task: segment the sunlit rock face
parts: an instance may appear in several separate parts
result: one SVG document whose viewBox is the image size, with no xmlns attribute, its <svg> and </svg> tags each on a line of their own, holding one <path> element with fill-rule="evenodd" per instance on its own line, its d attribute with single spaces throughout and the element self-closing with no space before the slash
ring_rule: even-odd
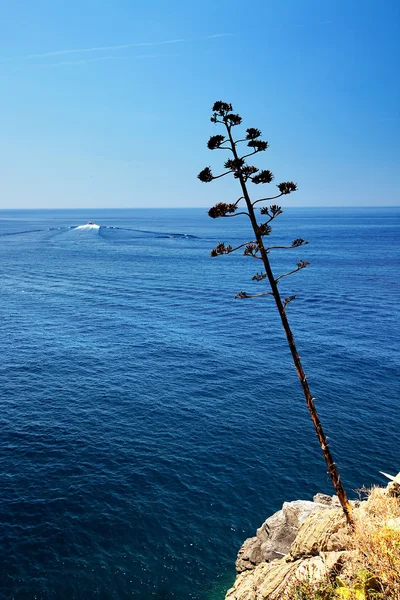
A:
<svg viewBox="0 0 400 600">
<path fill-rule="evenodd" d="M 345 516 L 335 497 L 317 494 L 312 501 L 296 501 L 285 503 L 281 510 L 269 517 L 257 531 L 256 536 L 246 540 L 239 552 L 236 564 L 238 574 L 234 585 L 226 594 L 226 600 L 280 600 L 290 587 L 302 581 L 312 581 L 316 583 L 322 581 L 335 569 L 339 571 L 343 563 L 349 559 L 349 534 Z"/>
</svg>

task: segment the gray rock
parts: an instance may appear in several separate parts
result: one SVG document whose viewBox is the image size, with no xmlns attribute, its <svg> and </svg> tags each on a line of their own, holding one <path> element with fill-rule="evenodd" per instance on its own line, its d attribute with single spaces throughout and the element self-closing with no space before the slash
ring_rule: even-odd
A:
<svg viewBox="0 0 400 600">
<path fill-rule="evenodd" d="M 269 517 L 257 531 L 256 536 L 246 540 L 239 551 L 236 563 L 236 569 L 238 573 L 254 569 L 258 564 L 275 560 L 280 559 L 288 553 L 301 525 L 312 512 L 317 509 L 321 510 L 330 508 L 332 506 L 321 502 L 315 502 L 298 500 L 284 503 L 282 509 Z M 315 498 L 325 496 L 317 494 Z M 330 500 L 332 505 L 332 498 L 328 496 Z"/>
<path fill-rule="evenodd" d="M 333 501 L 332 497 L 326 494 L 320 493 L 318 493 L 313 497 L 313 501 L 316 503 L 323 504 L 328 506 L 332 505 L 332 501 Z"/>
<path fill-rule="evenodd" d="M 326 494 L 319 493 L 314 496 L 313 500 L 315 503 L 322 504 L 328 506 L 332 507 L 331 508 L 340 506 L 340 502 L 338 496 L 336 495 L 330 496 Z"/>
<path fill-rule="evenodd" d="M 262 560 L 268 562 L 286 555 L 289 551 L 292 544 L 301 525 L 310 514 L 320 505 L 310 501 L 298 501 L 284 503 L 282 509 L 267 519 L 261 527 L 257 531 L 257 537 L 261 542 L 261 552 Z"/>
<path fill-rule="evenodd" d="M 261 551 L 261 542 L 258 537 L 247 538 L 239 551 L 236 562 L 236 571 L 239 573 L 245 572 L 244 571 L 253 569 L 259 564 L 263 561 Z"/>
</svg>

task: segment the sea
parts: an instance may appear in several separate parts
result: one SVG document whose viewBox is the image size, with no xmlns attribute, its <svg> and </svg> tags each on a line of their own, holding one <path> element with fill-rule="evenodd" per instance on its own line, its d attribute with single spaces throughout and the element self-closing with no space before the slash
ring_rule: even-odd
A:
<svg viewBox="0 0 400 600">
<path fill-rule="evenodd" d="M 260 293 L 268 290 L 265 281 L 251 281 L 263 265 L 240 251 L 210 259 L 210 251 L 220 241 L 236 246 L 253 239 L 247 217 L 213 220 L 204 209 L 0 210 L 0 598 L 6 600 L 125 600 L 222 600 L 235 577 L 234 562 L 240 546 L 284 501 L 311 499 L 316 492 L 334 493 L 271 296 L 235 300 L 237 292 Z M 286 310 L 313 394 L 348 496 L 356 498 L 364 486 L 384 485 L 387 481 L 380 471 L 396 474 L 400 469 L 399 420 L 399 267 L 400 208 L 292 208 L 289 201 L 275 223 L 267 245 L 289 245 L 298 237 L 310 243 L 300 248 L 269 251 L 275 276 L 292 271 L 300 259 L 311 262 L 308 267 L 279 281 L 283 297 L 296 296 Z"/>
</svg>

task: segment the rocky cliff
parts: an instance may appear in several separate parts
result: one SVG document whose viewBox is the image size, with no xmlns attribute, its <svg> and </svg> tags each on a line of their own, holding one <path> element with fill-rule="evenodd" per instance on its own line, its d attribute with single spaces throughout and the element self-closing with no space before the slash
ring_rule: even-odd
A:
<svg viewBox="0 0 400 600">
<path fill-rule="evenodd" d="M 337 498 L 318 493 L 312 501 L 297 501 L 285 503 L 281 510 L 269 517 L 257 531 L 255 536 L 246 540 L 239 552 L 236 563 L 237 576 L 234 585 L 226 594 L 226 600 L 291 600 L 298 597 L 293 591 L 306 582 L 318 585 L 341 576 L 352 566 L 353 578 L 359 576 L 360 570 L 359 553 Z M 372 526 L 371 535 L 383 535 L 378 538 L 385 557 L 394 549 L 394 558 L 400 562 L 400 484 L 389 484 L 388 489 L 376 488 L 368 500 L 352 502 L 356 531 L 367 533 L 367 522 Z M 396 570 L 389 566 L 381 578 L 378 589 L 386 591 L 385 597 L 400 599 L 398 592 L 392 592 L 400 583 L 396 562 Z M 390 568 L 394 574 L 389 587 L 387 583 L 390 579 Z M 379 557 L 372 566 L 380 562 Z M 366 541 L 368 547 L 368 534 Z"/>
</svg>

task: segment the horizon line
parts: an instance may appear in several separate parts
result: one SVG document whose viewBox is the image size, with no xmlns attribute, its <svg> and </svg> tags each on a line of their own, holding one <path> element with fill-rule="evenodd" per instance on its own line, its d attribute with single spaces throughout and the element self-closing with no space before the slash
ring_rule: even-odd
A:
<svg viewBox="0 0 400 600">
<path fill-rule="evenodd" d="M 116 210 L 172 210 L 203 209 L 207 210 L 208 206 L 158 206 L 149 207 L 145 206 L 140 207 L 136 206 L 125 206 L 117 207 L 84 207 L 80 208 L 62 207 L 24 207 L 0 208 L 0 211 L 17 211 L 30 210 L 34 211 L 45 210 L 53 211 L 66 210 L 77 211 Z M 296 206 L 291 206 L 290 209 L 295 208 L 336 208 L 340 209 L 353 208 L 400 208 L 400 204 L 392 205 L 342 205 L 301 205 L 297 204 Z"/>
</svg>

